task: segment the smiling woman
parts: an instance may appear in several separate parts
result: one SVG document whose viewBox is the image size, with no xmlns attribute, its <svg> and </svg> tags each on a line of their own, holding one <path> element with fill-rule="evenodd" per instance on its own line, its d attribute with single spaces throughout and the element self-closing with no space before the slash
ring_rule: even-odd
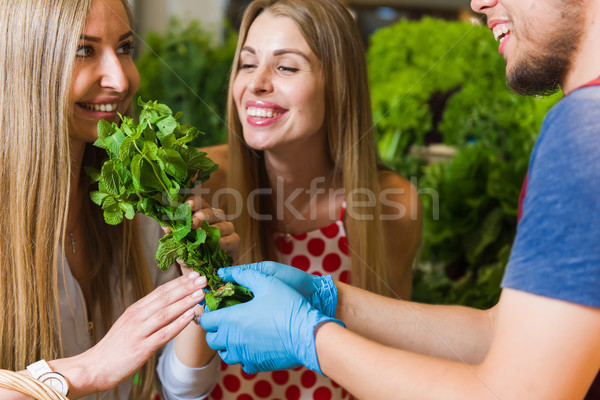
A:
<svg viewBox="0 0 600 400">
<path fill-rule="evenodd" d="M 195 344 L 201 342 L 204 332 L 193 323 L 194 307 L 203 299 L 206 280 L 195 274 L 180 277 L 176 268 L 160 272 L 153 257 L 162 229 L 151 220 L 138 218 L 115 227 L 104 224 L 102 211 L 89 200 L 89 180 L 82 171 L 82 165 L 99 165 L 101 157 L 91 144 L 98 138 L 96 127 L 100 119 L 118 123 L 117 113 L 126 114 L 140 80 L 131 58 L 132 40 L 131 17 L 126 0 L 7 0 L 0 2 L 0 29 L 4 37 L 0 44 L 0 106 L 4 114 L 0 119 L 0 211 L 3 233 L 0 237 L 0 273 L 7 278 L 0 281 L 0 368 L 20 371 L 55 387 L 72 398 L 96 399 L 98 392 L 105 399 L 148 399 L 156 387 L 169 399 L 200 397 L 210 389 L 194 382 L 183 384 L 176 378 L 183 375 L 193 377 L 197 367 L 210 361 L 197 355 Z M 24 395 L 0 389 L 1 399 L 26 399 Z M 230 237 L 234 226 L 222 221 L 219 228 L 228 231 Z M 158 367 L 154 353 L 163 348 Z M 142 384 L 133 385 L 133 375 L 137 373 Z M 216 371 L 214 361 L 203 372 Z"/>
<path fill-rule="evenodd" d="M 241 263 L 275 259 L 316 275 L 330 275 L 331 279 L 353 284 L 381 294 L 406 299 L 411 295 L 411 272 L 421 235 L 421 210 L 416 188 L 406 179 L 387 169 L 379 160 L 376 150 L 364 51 L 358 28 L 350 13 L 337 0 L 256 0 L 251 3 L 244 14 L 230 80 L 228 99 L 229 145 L 206 149 L 210 157 L 222 166 L 208 182 L 208 199 L 231 214 L 241 241 L 239 251 Z M 241 397 L 342 399 L 345 391 L 328 378 L 304 369 L 248 377 L 238 365 L 224 366 L 217 385 L 212 393 L 213 398 L 231 399 Z"/>
<path fill-rule="evenodd" d="M 240 54 L 239 71 L 234 81 L 232 91 L 238 114 L 241 121 L 244 139 L 248 146 L 257 150 L 283 151 L 300 150 L 299 146 L 307 147 L 324 146 L 326 138 L 324 129 L 325 97 L 323 77 L 321 63 L 311 49 L 294 21 L 286 17 L 279 17 L 266 13 L 258 16 L 248 32 L 248 36 Z"/>
<path fill-rule="evenodd" d="M 70 98 L 73 103 L 73 117 L 70 124 L 73 139 L 81 139 L 84 143 L 97 136 L 96 127 L 98 120 L 103 119 L 113 122 L 118 122 L 118 113 L 125 115 L 139 84 L 139 75 L 132 58 L 133 44 L 133 34 L 130 27 L 129 18 L 124 7 L 112 8 L 105 4 L 101 7 L 92 7 L 88 21 L 80 38 L 76 54 L 77 60 L 75 64 L 74 80 L 70 92 Z"/>
</svg>

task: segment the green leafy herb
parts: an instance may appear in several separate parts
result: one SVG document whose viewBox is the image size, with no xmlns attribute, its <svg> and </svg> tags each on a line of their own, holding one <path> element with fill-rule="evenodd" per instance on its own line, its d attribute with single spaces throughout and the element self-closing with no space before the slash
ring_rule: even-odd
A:
<svg viewBox="0 0 600 400">
<path fill-rule="evenodd" d="M 205 182 L 218 166 L 197 148 L 189 145 L 200 132 L 192 126 L 178 123 L 181 112 L 174 116 L 170 108 L 157 102 L 144 102 L 138 99 L 141 110 L 138 124 L 131 118 L 120 115 L 121 125 L 101 120 L 98 124 L 98 138 L 94 145 L 107 151 L 108 158 L 103 164 L 100 171 L 87 167 L 86 172 L 98 186 L 98 190 L 90 193 L 92 201 L 102 207 L 105 221 L 112 226 L 121 223 L 123 218 L 132 219 L 137 212 L 154 218 L 161 226 L 170 228 L 171 232 L 160 239 L 156 257 L 162 270 L 166 270 L 177 260 L 182 260 L 191 268 L 208 278 L 206 301 L 209 309 L 213 310 L 247 301 L 252 298 L 252 294 L 247 288 L 222 281 L 216 273 L 219 268 L 231 265 L 232 259 L 219 245 L 220 231 L 204 221 L 200 229 L 192 230 L 192 210 L 186 201 L 195 182 Z"/>
</svg>

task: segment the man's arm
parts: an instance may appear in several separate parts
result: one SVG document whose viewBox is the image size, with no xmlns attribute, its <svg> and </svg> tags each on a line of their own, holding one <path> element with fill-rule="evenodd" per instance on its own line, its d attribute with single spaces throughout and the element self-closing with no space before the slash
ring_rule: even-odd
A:
<svg viewBox="0 0 600 400">
<path fill-rule="evenodd" d="M 469 360 L 468 344 L 470 340 L 481 343 L 486 335 L 476 331 L 484 325 L 477 311 L 463 310 L 458 314 L 468 326 L 462 330 L 463 338 L 459 337 L 460 329 L 450 322 L 462 320 L 445 316 L 446 310 L 450 316 L 457 311 L 457 307 L 419 307 L 415 315 L 411 303 L 387 303 L 376 298 L 371 299 L 341 287 L 343 296 L 339 315 L 352 328 L 369 337 L 404 349 L 392 348 L 370 341 L 334 324 L 327 323 L 317 330 L 316 344 L 320 367 L 325 375 L 333 379 L 359 398 L 454 399 L 519 399 L 523 398 L 548 399 L 583 398 L 600 367 L 600 309 L 587 307 L 509 289 L 505 289 L 496 310 L 496 320 L 492 325 L 489 350 L 480 362 Z M 411 352 L 424 350 L 437 355 L 445 352 L 444 348 L 462 357 L 465 361 L 452 361 Z M 372 318 L 363 316 L 370 309 L 369 315 L 378 314 Z M 398 328 L 396 335 L 398 340 L 394 341 L 393 329 Z M 402 328 L 402 322 L 410 325 Z"/>
<path fill-rule="evenodd" d="M 472 363 L 481 362 L 487 353 L 492 339 L 496 307 L 489 310 L 480 310 L 459 306 L 450 306 L 430 305 L 391 299 L 386 297 L 378 296 L 350 285 L 336 282 L 338 290 L 338 303 L 336 317 L 342 320 L 351 331 L 384 345 L 447 359 Z"/>
</svg>

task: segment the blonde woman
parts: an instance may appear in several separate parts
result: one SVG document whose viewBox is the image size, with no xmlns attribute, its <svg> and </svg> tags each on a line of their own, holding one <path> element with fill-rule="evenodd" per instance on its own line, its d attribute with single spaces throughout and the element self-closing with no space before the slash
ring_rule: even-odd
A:
<svg viewBox="0 0 600 400">
<path fill-rule="evenodd" d="M 97 137 L 96 126 L 100 119 L 117 121 L 117 113 L 126 114 L 139 82 L 139 76 L 131 58 L 132 44 L 131 16 L 126 0 L 1 0 L 0 5 L 0 60 L 0 221 L 3 231 L 0 237 L 0 316 L 0 367 L 29 374 L 48 384 L 46 372 L 55 371 L 54 387 L 71 398 L 102 399 L 149 399 L 154 387 L 164 389 L 164 399 L 197 398 L 209 390 L 195 383 L 195 374 L 216 372 L 217 362 L 208 363 L 202 330 L 193 322 L 195 305 L 202 300 L 206 280 L 195 273 L 180 277 L 174 268 L 163 274 L 155 267 L 154 254 L 161 229 L 156 223 L 142 218 L 115 227 L 104 224 L 100 209 L 89 201 L 89 183 L 82 171 L 82 165 L 98 165 L 100 158 L 91 144 Z M 0 390 L 1 399 L 22 399 L 26 397 L 11 391 Z M 154 353 L 165 344 L 158 367 Z M 133 375 L 138 372 L 138 384 L 133 385 Z M 229 242 L 235 242 L 235 236 L 227 235 Z"/>
<path fill-rule="evenodd" d="M 244 14 L 230 82 L 228 108 L 229 144 L 206 149 L 211 157 L 221 164 L 222 168 L 203 190 L 209 201 L 224 208 L 235 224 L 241 239 L 239 262 L 244 263 L 266 260 L 275 260 L 320 275 L 331 275 L 334 279 L 353 284 L 377 293 L 408 299 L 411 292 L 411 268 L 421 236 L 420 204 L 415 188 L 405 179 L 383 167 L 379 162 L 376 152 L 363 46 L 355 22 L 348 11 L 335 0 L 257 0 L 251 3 Z M 213 393 L 213 398 L 235 398 L 239 395 L 274 398 L 342 398 L 344 391 L 326 378 L 305 369 L 252 376 L 243 375 L 240 366 L 226 366 Z"/>
</svg>

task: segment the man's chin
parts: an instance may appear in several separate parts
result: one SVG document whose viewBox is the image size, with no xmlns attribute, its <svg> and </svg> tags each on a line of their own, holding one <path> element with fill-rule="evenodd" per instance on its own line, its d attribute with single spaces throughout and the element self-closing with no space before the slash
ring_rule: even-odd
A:
<svg viewBox="0 0 600 400">
<path fill-rule="evenodd" d="M 545 96 L 554 94 L 560 90 L 560 83 L 568 64 L 566 61 L 557 63 L 555 58 L 550 61 L 541 59 L 521 63 L 507 70 L 506 83 L 510 90 L 520 95 L 531 96 Z"/>
</svg>

